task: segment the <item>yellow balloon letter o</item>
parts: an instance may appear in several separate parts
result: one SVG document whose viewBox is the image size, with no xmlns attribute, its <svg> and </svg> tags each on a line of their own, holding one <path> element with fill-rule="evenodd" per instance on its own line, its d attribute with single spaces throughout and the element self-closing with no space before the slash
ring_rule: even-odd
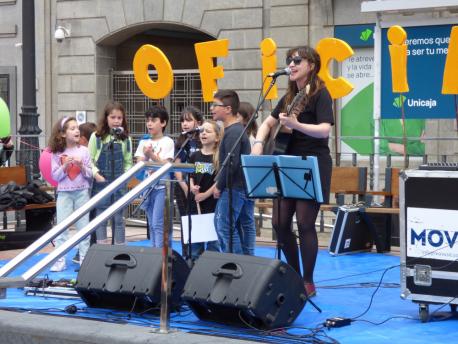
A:
<svg viewBox="0 0 458 344">
<path fill-rule="evenodd" d="M 171 91 L 173 87 L 173 71 L 170 62 L 162 51 L 158 48 L 152 45 L 142 45 L 136 53 L 133 62 L 133 68 L 135 80 L 141 91 L 148 97 L 152 99 L 161 99 L 166 97 Z M 157 70 L 158 76 L 157 81 L 153 81 L 150 77 L 148 71 L 149 65 L 152 65 Z"/>
</svg>

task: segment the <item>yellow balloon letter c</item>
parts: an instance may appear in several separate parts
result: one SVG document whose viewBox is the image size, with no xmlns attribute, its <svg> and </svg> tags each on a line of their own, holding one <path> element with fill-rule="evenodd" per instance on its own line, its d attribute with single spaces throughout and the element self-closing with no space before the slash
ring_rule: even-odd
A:
<svg viewBox="0 0 458 344">
<path fill-rule="evenodd" d="M 324 38 L 319 41 L 316 47 L 316 49 L 321 59 L 321 68 L 318 74 L 325 83 L 330 94 L 333 99 L 338 99 L 350 93 L 354 87 L 349 81 L 342 77 L 337 78 L 333 78 L 329 72 L 328 66 L 331 60 L 334 59 L 340 62 L 350 57 L 354 54 L 353 50 L 345 41 L 334 38 Z"/>
<path fill-rule="evenodd" d="M 141 91 L 148 97 L 152 99 L 161 99 L 166 97 L 171 91 L 173 87 L 173 71 L 170 62 L 162 51 L 158 48 L 152 45 L 142 45 L 136 53 L 133 62 L 133 68 L 135 80 Z M 157 81 L 153 81 L 149 75 L 148 69 L 149 65 L 153 65 L 158 74 Z"/>
</svg>

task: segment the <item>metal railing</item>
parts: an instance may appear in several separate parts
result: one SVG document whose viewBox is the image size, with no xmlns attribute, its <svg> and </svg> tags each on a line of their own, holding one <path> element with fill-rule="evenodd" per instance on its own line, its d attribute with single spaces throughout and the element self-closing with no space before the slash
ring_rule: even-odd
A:
<svg viewBox="0 0 458 344">
<path fill-rule="evenodd" d="M 165 164 L 113 204 L 63 244 L 54 250 L 25 272 L 20 277 L 5 277 L 22 263 L 49 243 L 85 214 L 97 205 L 101 200 L 110 195 L 117 190 L 124 184 L 134 175 L 145 167 L 145 162 L 139 162 L 136 165 L 110 184 L 98 194 L 91 198 L 89 202 L 77 210 L 69 217 L 50 230 L 24 250 L 0 269 L 0 298 L 6 297 L 6 288 L 11 287 L 20 287 L 24 285 L 38 274 L 66 253 L 94 231 L 97 226 L 111 217 L 114 213 L 123 208 L 141 194 L 146 189 L 154 185 L 159 181 L 159 179 L 170 171 L 172 167 L 171 163 Z"/>
<path fill-rule="evenodd" d="M 386 167 L 393 167 L 404 168 L 405 164 L 403 155 L 387 154 L 375 154 L 371 151 L 355 153 L 349 153 L 341 152 L 340 142 L 347 140 L 369 140 L 373 142 L 376 140 L 400 140 L 400 137 L 388 136 L 381 136 L 377 137 L 369 136 L 339 136 L 337 139 L 339 143 L 338 150 L 336 153 L 334 146 L 335 137 L 331 137 L 329 142 L 333 152 L 331 153 L 334 161 L 334 166 L 363 166 L 368 167 L 368 182 L 367 189 L 370 190 L 380 191 L 384 189 L 384 172 Z M 420 165 L 429 162 L 458 162 L 458 155 L 455 153 L 450 153 L 453 149 L 448 149 L 449 154 L 441 153 L 433 154 L 411 155 L 406 155 L 407 167 L 411 169 L 415 169 Z M 29 147 L 26 149 L 20 145 L 22 139 L 28 135 L 12 135 L 15 142 L 15 149 L 11 161 L 11 165 L 19 164 L 21 155 L 36 151 L 41 151 L 39 147 Z M 451 137 L 407 137 L 407 141 L 424 141 L 427 148 L 429 144 L 445 145 L 449 147 L 458 142 L 458 138 L 449 136 Z M 145 223 L 146 219 L 143 211 L 138 211 L 134 216 L 132 213 L 136 206 L 129 205 L 127 208 L 127 220 L 140 220 Z M 133 152 L 136 148 L 136 144 L 142 135 L 137 133 L 131 135 L 134 139 L 134 143 Z M 45 146 L 46 139 L 44 135 L 39 135 L 40 146 Z M 29 165 L 28 171 L 32 171 Z M 132 77 L 128 74 L 127 78 Z M 432 151 L 427 149 L 426 151 Z"/>
</svg>

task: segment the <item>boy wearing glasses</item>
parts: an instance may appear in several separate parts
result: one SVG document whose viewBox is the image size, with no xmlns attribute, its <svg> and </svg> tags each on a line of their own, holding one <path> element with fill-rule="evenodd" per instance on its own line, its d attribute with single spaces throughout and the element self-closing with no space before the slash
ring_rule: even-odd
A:
<svg viewBox="0 0 458 344">
<path fill-rule="evenodd" d="M 249 140 L 245 132 L 242 139 L 235 148 L 231 159 L 231 163 L 227 162 L 226 166 L 220 166 L 220 171 L 216 181 L 216 187 L 214 191 L 214 197 L 218 199 L 217 206 L 215 210 L 215 225 L 221 247 L 223 252 L 240 254 L 254 255 L 255 240 L 256 232 L 254 218 L 254 204 L 246 195 L 244 184 L 244 179 L 241 166 L 241 154 L 250 154 L 251 148 Z M 211 113 L 215 121 L 222 121 L 224 128 L 224 134 L 219 149 L 219 159 L 222 163 L 226 158 L 228 154 L 234 147 L 244 128 L 238 119 L 237 115 L 240 103 L 239 98 L 236 92 L 232 90 L 221 90 L 214 94 L 213 104 L 211 106 Z M 230 213 L 229 208 L 232 208 L 233 221 L 231 226 L 229 217 Z M 232 204 L 229 203 L 229 187 L 232 191 Z M 233 230 L 232 246 L 232 253 L 230 248 L 230 234 Z M 236 226 L 237 220 L 241 223 L 240 230 L 235 230 Z M 232 179 L 231 188 L 228 184 L 228 177 Z"/>
</svg>

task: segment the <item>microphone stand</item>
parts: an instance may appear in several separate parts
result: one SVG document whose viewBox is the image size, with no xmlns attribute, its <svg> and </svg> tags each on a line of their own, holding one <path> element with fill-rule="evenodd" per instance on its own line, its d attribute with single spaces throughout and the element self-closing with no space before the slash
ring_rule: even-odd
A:
<svg viewBox="0 0 458 344">
<path fill-rule="evenodd" d="M 186 259 L 189 267 L 192 268 L 193 264 L 192 259 L 192 246 L 191 248 L 192 242 L 191 233 L 192 229 L 191 210 L 191 203 L 190 180 L 190 176 L 188 173 L 187 178 L 187 184 L 188 192 L 186 196 L 185 194 L 186 199 L 188 222 L 188 236 L 187 255 Z M 184 150 L 184 149 L 190 141 L 195 133 L 196 132 L 187 132 L 185 141 L 181 145 L 179 149 L 173 159 L 174 163 L 178 157 Z M 183 239 L 183 233 L 181 233 L 181 237 L 182 247 L 185 245 Z M 181 228 L 183 230 L 182 225 Z"/>
<path fill-rule="evenodd" d="M 233 183 L 232 176 L 233 158 L 234 152 L 237 147 L 240 143 L 247 130 L 250 126 L 252 122 L 258 118 L 258 113 L 260 109 L 271 89 L 274 85 L 278 76 L 274 75 L 270 84 L 266 92 L 262 95 L 262 88 L 261 91 L 261 96 L 255 110 L 253 114 L 250 118 L 239 136 L 229 152 L 228 153 L 221 165 L 221 167 L 215 178 L 216 181 L 225 167 L 229 168 L 228 172 L 226 176 L 227 180 L 227 187 L 229 191 L 229 223 L 230 229 L 229 234 L 230 238 L 229 247 L 229 252 L 233 254 L 233 236 L 235 231 L 233 218 L 232 195 L 233 188 L 232 181 Z"/>
<path fill-rule="evenodd" d="M 112 183 L 115 179 L 115 171 L 114 150 L 114 143 L 117 138 L 117 136 L 116 132 L 112 131 L 111 139 L 109 143 L 110 152 L 111 158 L 111 181 Z M 113 246 L 115 243 L 115 226 L 114 221 L 116 221 L 114 215 L 111 219 L 112 243 Z M 117 192 L 113 192 L 110 197 L 111 197 L 111 204 L 114 204 L 115 200 L 115 193 Z"/>
</svg>

